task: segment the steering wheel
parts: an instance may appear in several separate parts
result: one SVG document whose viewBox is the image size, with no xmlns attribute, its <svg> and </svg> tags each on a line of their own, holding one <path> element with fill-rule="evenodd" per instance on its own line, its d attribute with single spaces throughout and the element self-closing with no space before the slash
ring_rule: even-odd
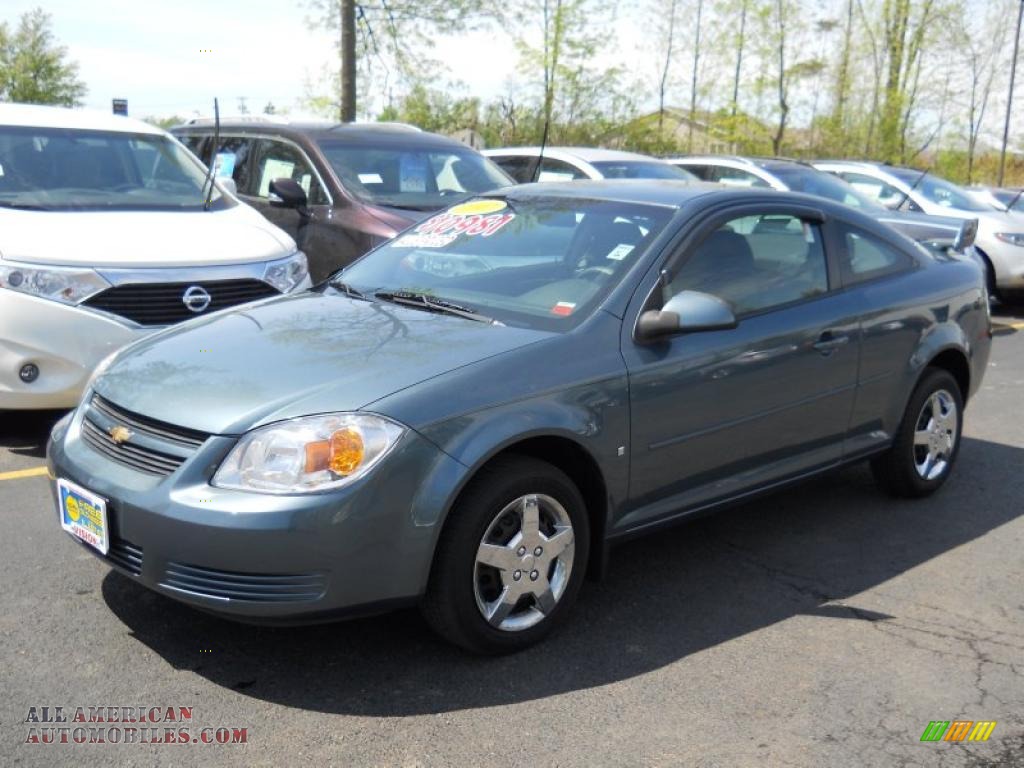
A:
<svg viewBox="0 0 1024 768">
<path fill-rule="evenodd" d="M 601 266 L 591 266 L 579 271 L 575 276 L 575 278 L 589 280 L 593 281 L 602 277 L 609 277 L 614 274 L 612 268 Z"/>
</svg>

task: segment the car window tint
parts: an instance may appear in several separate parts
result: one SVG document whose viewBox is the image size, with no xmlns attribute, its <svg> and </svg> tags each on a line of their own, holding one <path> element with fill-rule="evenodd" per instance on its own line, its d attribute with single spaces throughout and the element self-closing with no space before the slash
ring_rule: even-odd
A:
<svg viewBox="0 0 1024 768">
<path fill-rule="evenodd" d="M 211 161 L 216 163 L 216 174 L 221 177 L 231 177 L 235 182 L 237 190 L 240 194 L 253 194 L 250 181 L 251 177 L 249 162 L 255 140 L 244 137 L 238 137 L 222 136 L 216 152 L 215 158 L 211 159 L 209 150 L 213 145 L 212 137 L 206 146 L 206 157 L 201 158 L 209 165 Z"/>
<path fill-rule="evenodd" d="M 272 180 L 279 178 L 288 178 L 298 183 L 306 193 L 308 199 L 311 204 L 326 204 L 326 198 L 308 160 L 300 150 L 293 146 L 280 141 L 264 139 L 260 141 L 260 148 L 257 161 L 257 170 L 254 176 L 254 195 L 265 199 L 269 198 L 270 192 L 269 187 Z"/>
<path fill-rule="evenodd" d="M 744 170 L 728 167 L 721 166 L 712 168 L 710 179 L 727 186 L 754 187 L 765 188 L 769 188 L 770 184 L 754 174 Z"/>
<path fill-rule="evenodd" d="M 820 228 L 795 216 L 771 214 L 747 216 L 730 220 L 706 237 L 690 254 L 665 291 L 665 300 L 683 290 L 693 290 L 713 294 L 729 302 L 739 316 L 810 298 L 828 291 L 827 269 Z"/>
<path fill-rule="evenodd" d="M 844 171 L 837 175 L 856 189 L 870 198 L 884 205 L 889 206 L 893 205 L 900 201 L 904 196 L 897 188 L 880 179 L 864 174 Z"/>
<path fill-rule="evenodd" d="M 205 163 L 207 162 L 207 158 L 204 158 L 203 153 L 206 137 L 199 135 L 187 135 L 177 137 L 188 149 Z"/>
<path fill-rule="evenodd" d="M 533 166 L 535 158 L 520 156 L 500 156 L 489 158 L 518 183 L 526 183 L 532 180 Z"/>
<path fill-rule="evenodd" d="M 566 162 L 548 157 L 543 157 L 540 172 L 538 176 L 538 182 L 560 182 L 577 180 L 588 178 L 581 170 Z"/>
<path fill-rule="evenodd" d="M 842 227 L 843 235 L 844 251 L 841 255 L 841 269 L 845 284 L 857 283 L 908 270 L 913 266 L 913 260 L 909 255 L 862 231 L 847 227 Z"/>
</svg>

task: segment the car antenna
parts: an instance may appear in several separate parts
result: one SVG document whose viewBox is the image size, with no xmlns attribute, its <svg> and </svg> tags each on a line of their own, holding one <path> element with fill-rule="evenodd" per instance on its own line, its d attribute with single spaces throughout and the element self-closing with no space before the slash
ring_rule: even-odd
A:
<svg viewBox="0 0 1024 768">
<path fill-rule="evenodd" d="M 928 175 L 930 169 L 927 168 L 919 174 L 907 191 L 903 192 L 902 196 L 898 204 L 892 208 L 894 210 L 899 210 L 906 202 L 909 198 L 910 193 L 914 191 L 922 180 Z"/>
<path fill-rule="evenodd" d="M 530 182 L 537 182 L 539 178 L 540 169 L 543 158 L 544 152 L 548 138 L 550 118 L 546 114 L 544 124 L 539 152 L 534 164 L 530 177 Z"/>
<path fill-rule="evenodd" d="M 1010 201 L 1006 205 L 1006 212 L 1011 212 L 1016 204 L 1024 194 L 1024 187 L 1022 187 Z"/>
<path fill-rule="evenodd" d="M 220 128 L 219 115 L 219 105 L 218 100 L 215 96 L 214 101 L 214 142 L 211 160 L 203 187 L 204 199 L 203 210 L 208 211 L 212 203 L 214 187 L 214 177 L 219 149 L 219 132 Z"/>
</svg>

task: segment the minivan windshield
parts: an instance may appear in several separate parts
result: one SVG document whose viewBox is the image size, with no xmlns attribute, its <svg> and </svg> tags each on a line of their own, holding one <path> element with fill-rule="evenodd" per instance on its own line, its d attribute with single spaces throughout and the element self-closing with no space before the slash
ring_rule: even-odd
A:
<svg viewBox="0 0 1024 768">
<path fill-rule="evenodd" d="M 469 196 L 511 185 L 512 181 L 488 159 L 469 149 L 447 148 L 418 148 L 409 146 L 353 144 L 339 141 L 324 140 L 319 142 L 324 155 L 347 189 L 365 202 L 388 207 L 430 211 L 439 210 Z"/>
<path fill-rule="evenodd" d="M 0 125 L 0 207 L 45 210 L 122 210 L 174 211 L 203 210 L 205 170 L 174 140 L 159 134 Z M 236 203 L 214 187 L 211 209 L 232 208 Z"/>
<path fill-rule="evenodd" d="M 567 330 L 582 321 L 625 275 L 673 215 L 672 207 L 584 199 L 552 197 L 521 200 L 482 198 L 463 203 L 425 221 L 363 257 L 333 278 L 334 287 L 349 293 L 358 292 L 369 298 L 382 294 L 414 294 L 455 304 L 507 324 L 540 329 Z"/>
</svg>

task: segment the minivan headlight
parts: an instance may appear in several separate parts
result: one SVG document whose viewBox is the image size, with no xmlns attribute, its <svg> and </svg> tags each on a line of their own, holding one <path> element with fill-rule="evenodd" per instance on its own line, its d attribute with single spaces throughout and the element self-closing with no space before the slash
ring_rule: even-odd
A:
<svg viewBox="0 0 1024 768">
<path fill-rule="evenodd" d="M 1024 247 L 1024 233 L 996 233 L 994 237 L 1004 242 L 1012 245 Z"/>
<path fill-rule="evenodd" d="M 315 492 L 335 489 L 353 482 L 367 473 L 380 462 L 405 432 L 404 427 L 381 416 L 357 413 L 338 413 L 292 419 L 255 429 L 243 435 L 214 475 L 211 484 L 218 487 L 275 494 L 287 494 Z"/>
<path fill-rule="evenodd" d="M 306 255 L 301 251 L 297 251 L 288 257 L 271 262 L 267 266 L 264 273 L 263 280 L 271 285 L 282 293 L 289 293 L 302 283 L 308 273 L 308 264 Z"/>
<path fill-rule="evenodd" d="M 77 304 L 110 287 L 109 283 L 93 270 L 89 269 L 21 264 L 4 260 L 0 262 L 0 287 L 72 305 Z"/>
</svg>

